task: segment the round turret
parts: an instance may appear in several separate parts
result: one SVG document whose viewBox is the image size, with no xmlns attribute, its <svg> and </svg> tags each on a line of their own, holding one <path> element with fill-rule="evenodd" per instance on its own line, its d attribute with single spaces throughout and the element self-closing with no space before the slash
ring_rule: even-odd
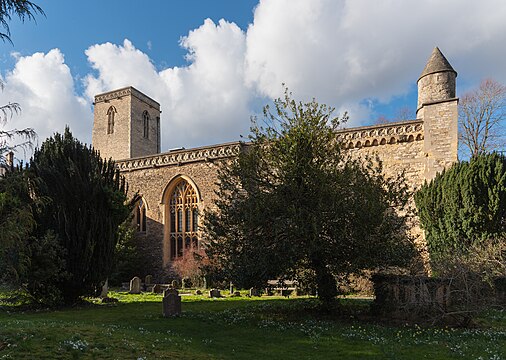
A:
<svg viewBox="0 0 506 360">
<path fill-rule="evenodd" d="M 418 98 L 417 111 L 421 108 L 423 104 L 444 100 L 451 99 L 456 97 L 456 80 L 457 74 L 448 61 L 437 47 L 435 47 L 418 81 Z"/>
</svg>

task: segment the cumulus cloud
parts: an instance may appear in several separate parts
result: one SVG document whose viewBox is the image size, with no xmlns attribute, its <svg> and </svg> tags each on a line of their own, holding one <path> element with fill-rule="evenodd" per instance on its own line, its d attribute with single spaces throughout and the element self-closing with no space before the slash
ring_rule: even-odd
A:
<svg viewBox="0 0 506 360">
<path fill-rule="evenodd" d="M 64 62 L 64 57 L 59 49 L 53 49 L 46 54 L 42 53 L 36 53 L 30 56 L 22 56 L 16 54 L 17 62 L 13 70 L 6 73 L 4 81 L 5 85 L 4 91 L 0 93 L 0 104 L 5 104 L 11 102 L 16 102 L 20 103 L 22 110 L 20 114 L 15 116 L 6 124 L 4 128 L 34 128 L 38 135 L 39 142 L 56 132 L 63 132 L 66 124 L 84 141 L 91 143 L 92 114 L 89 102 L 82 97 L 75 94 L 75 85 L 69 68 Z"/>
<path fill-rule="evenodd" d="M 89 98 L 98 93 L 117 88 L 131 85 L 155 99 L 161 104 L 162 114 L 162 148 L 202 145 L 217 142 L 235 140 L 248 129 L 250 112 L 248 106 L 252 93 L 244 84 L 245 33 L 236 25 L 222 20 L 217 24 L 208 19 L 204 24 L 181 39 L 181 46 L 187 49 L 189 66 L 169 68 L 158 72 L 147 55 L 135 48 L 133 44 L 127 40 L 120 46 L 109 43 L 91 46 L 86 52 L 90 64 L 98 73 L 86 78 L 86 92 Z"/>
<path fill-rule="evenodd" d="M 506 67 L 502 66 L 506 53 L 506 6 L 502 0 L 448 0 L 444 2 L 433 0 L 392 0 L 386 1 L 346 0 L 261 0 L 255 10 L 252 24 L 245 30 L 223 19 L 216 23 L 209 19 L 182 38 L 180 44 L 187 52 L 187 65 L 159 70 L 149 57 L 127 39 L 121 44 L 104 43 L 91 46 L 85 52 L 93 72 L 84 79 L 85 95 L 76 95 L 72 77 L 60 51 L 55 49 L 47 53 L 23 57 L 18 54 L 17 66 L 5 76 L 7 87 L 0 100 L 16 100 L 22 102 L 24 113 L 16 122 L 36 127 L 43 137 L 69 122 L 79 137 L 90 141 L 92 117 L 89 104 L 95 94 L 121 87 L 131 85 L 160 102 L 162 109 L 162 149 L 183 146 L 188 147 L 235 140 L 249 128 L 249 117 L 259 104 L 281 95 L 284 82 L 297 98 L 307 100 L 313 98 L 336 107 L 339 111 L 350 110 L 349 126 L 367 124 L 375 112 L 374 105 L 413 94 L 414 84 L 434 46 L 439 46 L 459 74 L 458 83 L 461 91 L 477 84 L 481 78 L 490 76 L 506 84 Z"/>
<path fill-rule="evenodd" d="M 442 2 L 432 0 L 420 1 L 319 0 L 315 1 L 272 0 L 261 0 L 255 11 L 253 24 L 247 30 L 246 80 L 262 93 L 270 97 L 279 96 L 281 82 L 285 82 L 298 96 L 307 98 L 316 97 L 321 101 L 337 105 L 344 103 L 356 103 L 365 98 L 375 98 L 381 101 L 389 101 L 393 96 L 405 94 L 421 72 L 434 46 L 439 46 L 459 72 L 467 78 L 480 78 L 487 68 L 496 77 L 506 80 L 506 70 L 501 64 L 506 52 L 503 45 L 506 39 L 506 5 L 498 0 L 476 2 L 470 1 L 450 0 Z"/>
</svg>

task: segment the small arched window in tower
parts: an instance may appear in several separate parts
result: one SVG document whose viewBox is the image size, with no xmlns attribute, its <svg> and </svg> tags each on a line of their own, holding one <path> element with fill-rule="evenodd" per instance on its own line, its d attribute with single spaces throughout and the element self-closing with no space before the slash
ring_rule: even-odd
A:
<svg viewBox="0 0 506 360">
<path fill-rule="evenodd" d="M 198 238 L 198 199 L 196 191 L 190 183 L 183 179 L 181 180 L 174 189 L 170 197 L 170 216 L 169 220 L 170 238 L 170 258 L 174 259 L 183 255 L 186 250 L 193 249 L 197 250 L 199 245 Z"/>
<path fill-rule="evenodd" d="M 116 110 L 114 106 L 110 106 L 107 112 L 108 124 L 107 130 L 107 134 L 113 134 L 114 132 L 114 125 Z"/>
<path fill-rule="evenodd" d="M 143 113 L 143 137 L 147 139 L 149 138 L 149 122 L 150 118 L 148 113 L 149 112 L 145 111 Z"/>
<path fill-rule="evenodd" d="M 141 232 L 146 232 L 146 207 L 145 203 L 142 198 L 136 203 L 135 209 L 134 220 L 138 231 Z"/>
</svg>

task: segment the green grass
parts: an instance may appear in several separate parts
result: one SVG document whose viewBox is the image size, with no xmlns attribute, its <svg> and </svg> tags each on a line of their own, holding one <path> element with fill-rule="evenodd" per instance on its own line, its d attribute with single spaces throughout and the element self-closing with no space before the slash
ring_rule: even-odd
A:
<svg viewBox="0 0 506 360">
<path fill-rule="evenodd" d="M 216 359 L 348 359 L 506 359 L 506 311 L 488 311 L 481 321 L 487 326 L 480 329 L 446 329 L 382 326 L 349 319 L 336 319 L 320 315 L 315 309 L 315 299 L 287 299 L 274 297 L 209 299 L 203 296 L 183 296 L 183 316 L 176 318 L 162 318 L 161 296 L 152 294 L 134 295 L 123 293 L 111 294 L 121 301 L 117 304 L 99 305 L 52 311 L 19 311 L 0 300 L 0 359 Z M 359 309 L 368 307 L 365 300 L 348 300 L 347 304 Z"/>
</svg>

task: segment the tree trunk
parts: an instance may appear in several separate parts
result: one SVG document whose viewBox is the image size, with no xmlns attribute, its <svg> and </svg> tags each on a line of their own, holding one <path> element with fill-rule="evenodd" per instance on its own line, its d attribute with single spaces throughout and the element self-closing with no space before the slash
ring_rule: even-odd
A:
<svg viewBox="0 0 506 360">
<path fill-rule="evenodd" d="M 325 265 L 320 262 L 315 265 L 314 269 L 316 273 L 316 279 L 318 295 L 319 298 L 326 307 L 328 307 L 335 302 L 337 294 L 336 280 L 329 270 Z"/>
</svg>

